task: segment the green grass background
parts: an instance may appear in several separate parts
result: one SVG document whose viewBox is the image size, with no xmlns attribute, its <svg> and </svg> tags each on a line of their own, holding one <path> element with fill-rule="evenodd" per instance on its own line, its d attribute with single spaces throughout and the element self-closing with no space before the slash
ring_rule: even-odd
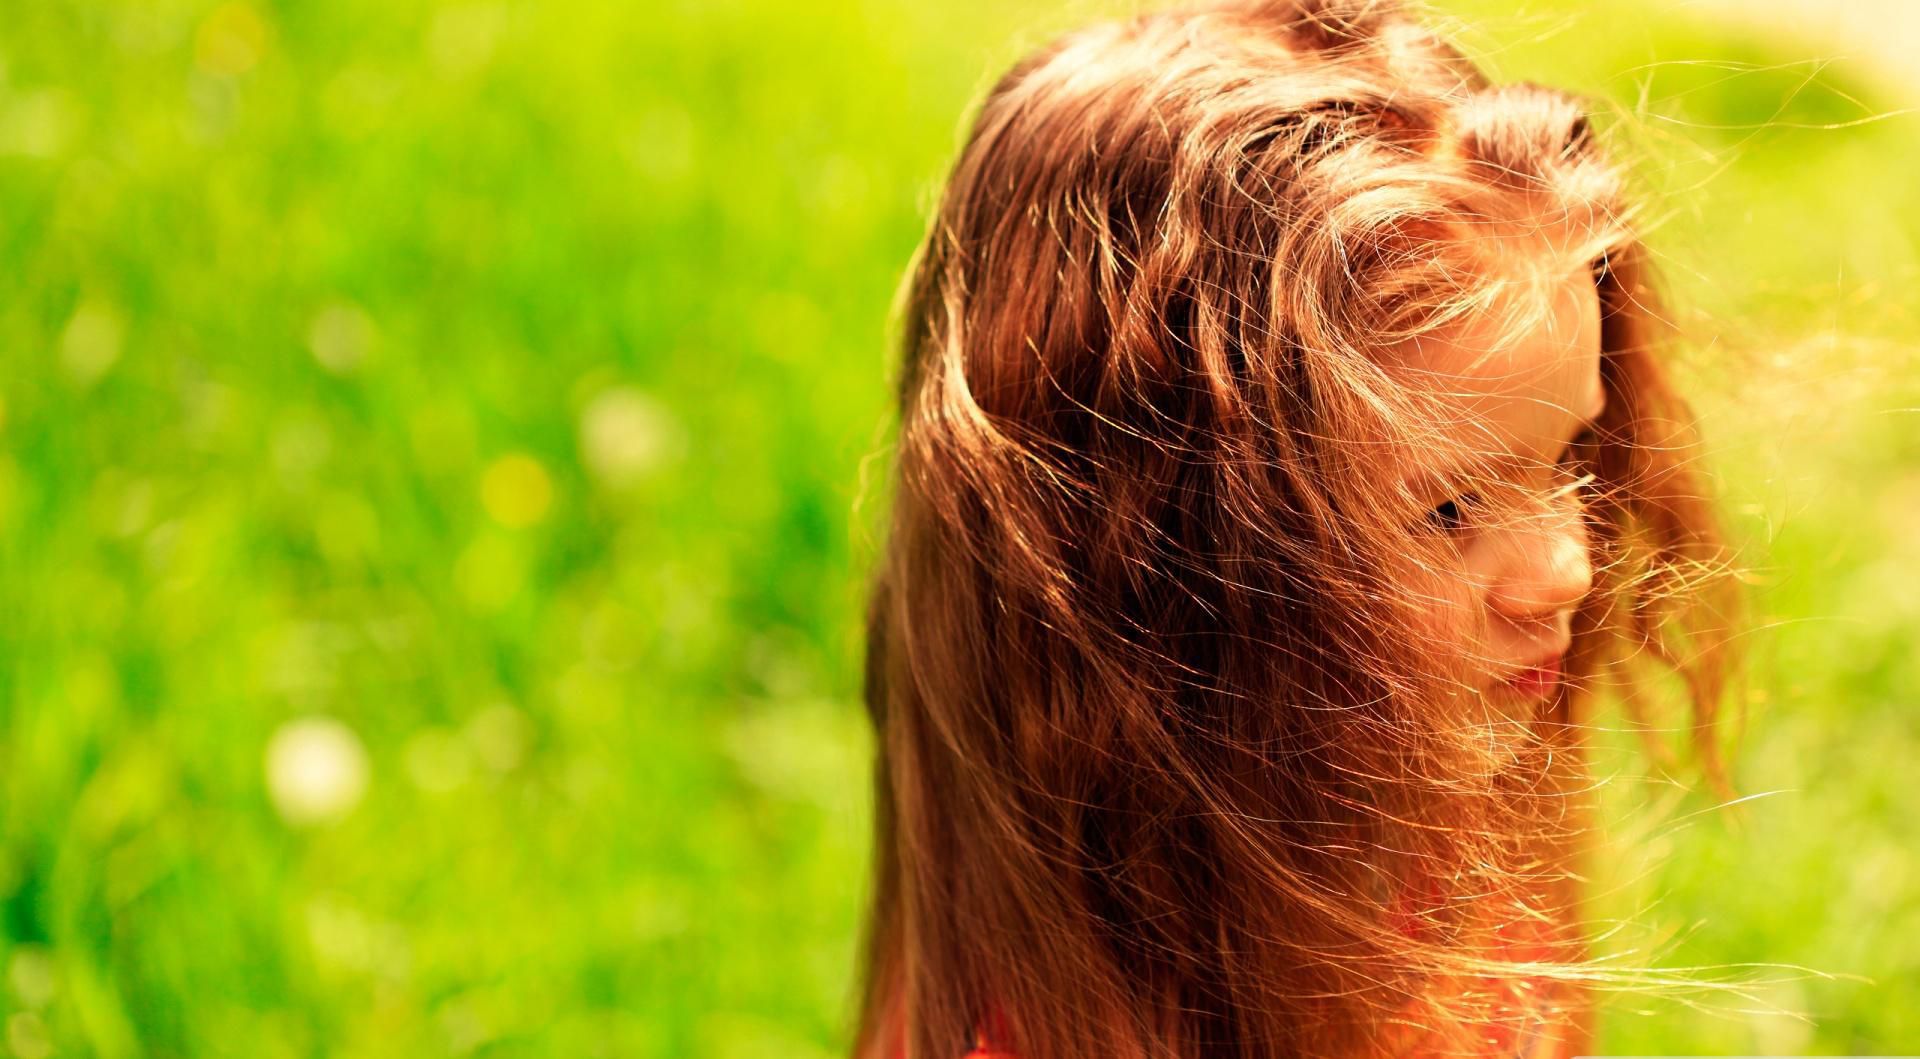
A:
<svg viewBox="0 0 1920 1059">
<path fill-rule="evenodd" d="M 703 2 L 387 3 L 14 1 L 0 18 L 0 1055 L 43 1056 L 828 1056 L 844 1052 L 866 857 L 868 744 L 858 705 L 858 610 L 885 473 L 890 301 L 976 92 L 1025 47 L 1113 5 Z M 1829 41 L 1669 3 L 1577 4 L 1450 2 L 1468 45 L 1501 72 L 1600 96 L 1655 202 L 1655 237 L 1693 339 L 1682 368 L 1698 397 L 1759 600 L 1738 783 L 1756 798 L 1735 818 L 1628 757 L 1625 732 L 1602 738 L 1615 847 L 1599 868 L 1602 919 L 1633 919 L 1606 943 L 1674 966 L 1757 965 L 1752 996 L 1623 997 L 1607 1009 L 1609 1052 L 1867 1053 L 1920 1050 L 1920 662 L 1920 431 L 1915 430 L 1920 130 L 1910 85 Z M 305 802 L 270 782 L 302 761 L 318 769 Z M 294 733 L 293 765 L 268 763 L 275 734 Z"/>
</svg>

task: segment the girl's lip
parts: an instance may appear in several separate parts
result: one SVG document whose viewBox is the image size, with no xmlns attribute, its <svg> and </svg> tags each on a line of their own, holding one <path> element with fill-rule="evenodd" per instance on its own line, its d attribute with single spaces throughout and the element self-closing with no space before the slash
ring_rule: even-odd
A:
<svg viewBox="0 0 1920 1059">
<path fill-rule="evenodd" d="M 1555 657 L 1523 669 L 1503 681 L 1506 686 L 1523 695 L 1530 697 L 1538 697 L 1547 694 L 1559 683 L 1562 675 L 1561 656 Z"/>
</svg>

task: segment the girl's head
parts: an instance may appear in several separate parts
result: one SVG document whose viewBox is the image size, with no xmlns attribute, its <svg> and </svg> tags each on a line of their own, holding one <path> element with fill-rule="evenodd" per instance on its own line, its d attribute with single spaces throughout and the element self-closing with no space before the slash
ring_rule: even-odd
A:
<svg viewBox="0 0 1920 1059">
<path fill-rule="evenodd" d="M 868 699 L 880 740 L 877 872 L 864 1043 L 903 1017 L 918 1055 L 946 1056 L 990 1010 L 1005 1019 L 1022 1056 L 1340 1054 L 1399 1022 L 1455 1027 L 1505 1017 L 1495 991 L 1453 987 L 1499 965 L 1515 923 L 1547 923 L 1548 963 L 1577 958 L 1565 883 L 1579 835 L 1576 731 L 1587 687 L 1651 656 L 1681 671 L 1705 732 L 1719 691 L 1720 639 L 1709 634 L 1722 551 L 1690 467 L 1682 413 L 1655 360 L 1660 322 L 1622 192 L 1576 100 L 1534 85 L 1492 86 L 1457 53 L 1388 4 L 1286 1 L 1206 5 L 1100 26 L 1058 40 L 1007 73 L 983 103 L 916 262 L 906 305 L 896 508 L 871 607 Z"/>
</svg>

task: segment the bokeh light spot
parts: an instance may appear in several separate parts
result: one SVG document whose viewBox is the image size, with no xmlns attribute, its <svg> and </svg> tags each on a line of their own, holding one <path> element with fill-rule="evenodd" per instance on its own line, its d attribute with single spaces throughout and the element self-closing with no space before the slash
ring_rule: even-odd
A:
<svg viewBox="0 0 1920 1059">
<path fill-rule="evenodd" d="M 553 500 L 553 486 L 545 467 L 536 459 L 523 453 L 512 453 L 495 460 L 484 472 L 481 484 L 481 500 L 488 514 L 501 525 L 510 528 L 524 528 L 538 523 L 546 516 Z"/>
<path fill-rule="evenodd" d="M 17 1012 L 9 1016 L 6 1026 L 6 1042 L 11 1055 L 24 1059 L 43 1059 L 53 1054 L 53 1047 L 45 1024 L 38 1014 L 31 1012 Z"/>
<path fill-rule="evenodd" d="M 267 29 L 259 14 L 249 4 L 229 3 L 216 8 L 201 24 L 195 41 L 195 64 L 203 73 L 231 77 L 246 73 L 257 64 L 265 48 Z"/>
<path fill-rule="evenodd" d="M 580 417 L 579 440 L 585 464 L 600 482 L 614 488 L 627 488 L 679 455 L 683 446 L 681 430 L 669 409 L 649 395 L 631 387 L 615 387 L 598 394 L 587 406 Z"/>
<path fill-rule="evenodd" d="M 53 158 L 63 154 L 73 139 L 81 117 L 80 106 L 69 93 L 58 89 L 42 89 L 20 95 L 9 102 L 0 95 L 0 155 L 18 155 L 41 158 Z"/>
<path fill-rule="evenodd" d="M 60 340 L 60 361 L 70 379 L 81 387 L 90 387 L 99 381 L 111 368 L 120 357 L 125 327 L 117 310 L 101 301 L 85 301 L 77 308 L 65 327 Z"/>
<path fill-rule="evenodd" d="M 373 332 L 372 321 L 365 311 L 351 302 L 335 302 L 324 307 L 313 319 L 308 330 L 308 347 L 317 362 L 328 371 L 340 375 L 350 374 L 359 369 L 366 358 Z"/>
<path fill-rule="evenodd" d="M 505 773 L 517 767 L 524 759 L 529 738 L 528 721 L 522 711 L 501 702 L 484 709 L 470 719 L 466 727 L 466 737 L 474 753 L 487 768 L 498 773 Z"/>
<path fill-rule="evenodd" d="M 53 998 L 56 989 L 55 968 L 47 951 L 41 946 L 28 944 L 17 947 L 8 962 L 8 982 L 20 1003 L 29 1008 L 45 1007 Z"/>
<path fill-rule="evenodd" d="M 363 743 L 355 732 L 339 720 L 327 717 L 308 717 L 284 723 L 270 738 L 265 757 L 268 788 L 276 809 L 288 823 L 304 826 L 326 823 L 342 818 L 360 802 L 368 784 L 370 768 Z"/>
<path fill-rule="evenodd" d="M 491 60 L 506 27 L 506 9 L 500 4 L 486 3 L 445 8 L 435 15 L 427 35 L 427 52 L 436 70 L 446 76 L 458 76 L 474 72 L 485 67 Z"/>
</svg>

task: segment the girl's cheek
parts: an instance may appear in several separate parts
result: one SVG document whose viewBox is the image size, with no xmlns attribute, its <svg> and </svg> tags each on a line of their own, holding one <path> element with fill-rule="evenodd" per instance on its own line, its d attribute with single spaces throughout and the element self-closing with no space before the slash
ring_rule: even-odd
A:
<svg viewBox="0 0 1920 1059">
<path fill-rule="evenodd" d="M 1417 574 L 1418 610 L 1424 633 L 1432 643 L 1470 650 L 1481 635 L 1479 605 L 1481 593 L 1470 565 L 1464 562 L 1454 568 L 1422 570 Z"/>
</svg>

